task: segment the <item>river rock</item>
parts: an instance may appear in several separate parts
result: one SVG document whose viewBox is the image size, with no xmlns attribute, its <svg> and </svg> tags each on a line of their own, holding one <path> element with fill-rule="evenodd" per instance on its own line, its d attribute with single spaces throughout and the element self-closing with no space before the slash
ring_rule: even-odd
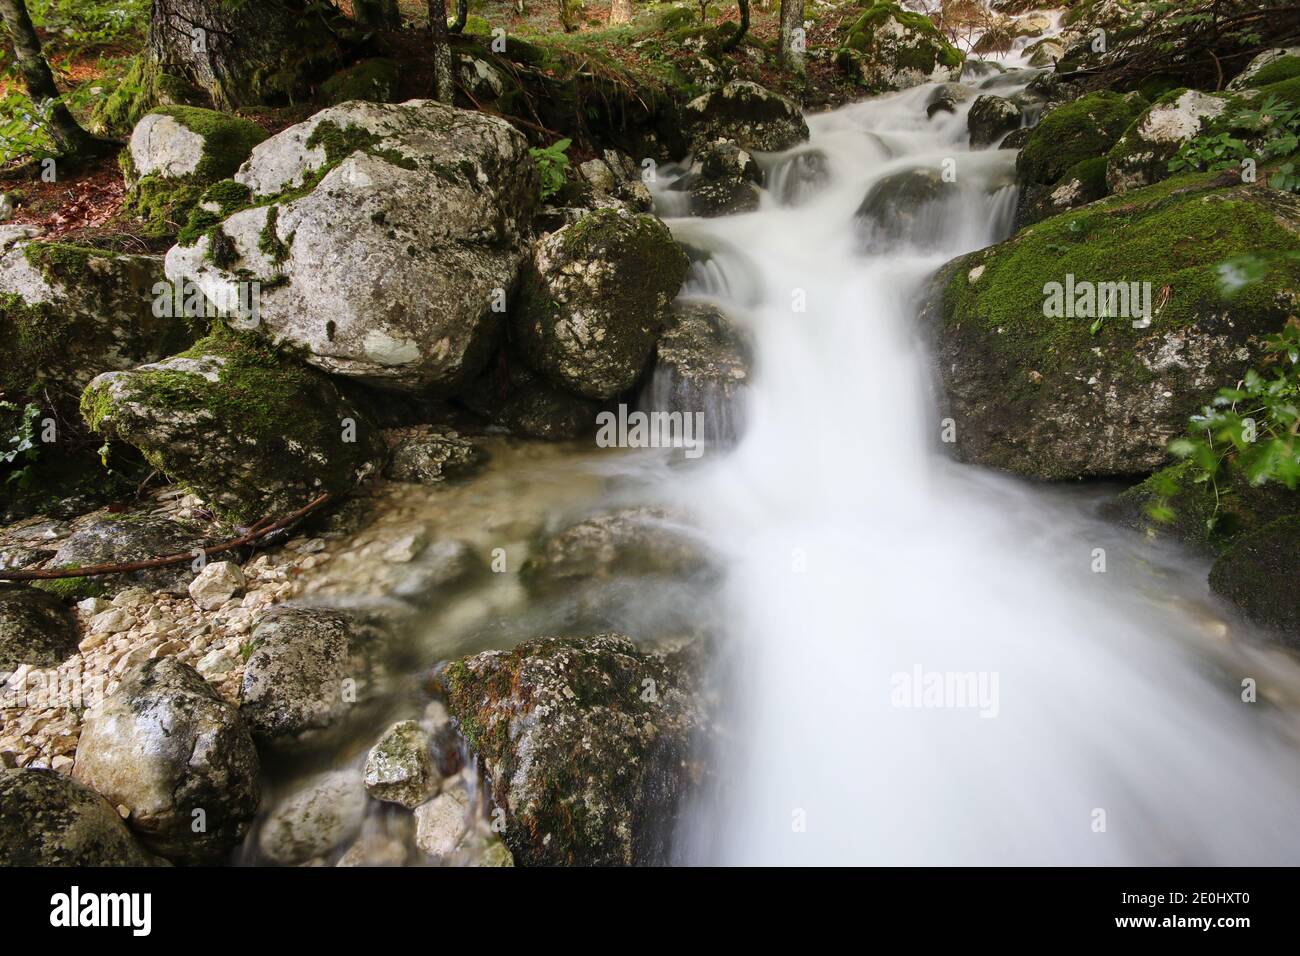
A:
<svg viewBox="0 0 1300 956">
<path fill-rule="evenodd" d="M 321 608 L 279 605 L 260 616 L 249 639 L 253 650 L 246 662 L 240 693 L 240 712 L 258 742 L 283 746 L 314 743 L 357 708 L 373 699 L 382 690 L 384 633 L 379 625 L 356 614 Z"/>
<path fill-rule="evenodd" d="M 757 210 L 760 200 L 756 185 L 762 183 L 762 172 L 750 154 L 731 141 L 724 140 L 704 145 L 697 154 L 696 161 L 699 168 L 675 181 L 670 188 L 689 193 L 692 215 L 707 217 L 737 214 Z"/>
<path fill-rule="evenodd" d="M 393 448 L 386 471 L 386 476 L 395 481 L 433 485 L 455 477 L 463 477 L 479 469 L 486 461 L 486 454 L 473 442 L 451 431 L 433 431 L 404 437 Z"/>
<path fill-rule="evenodd" d="M 1209 579 L 1212 590 L 1242 610 L 1247 617 L 1265 627 L 1277 631 L 1284 641 L 1300 647 L 1300 589 L 1294 585 L 1300 578 L 1300 515 L 1290 515 L 1237 537 L 1213 565 Z"/>
<path fill-rule="evenodd" d="M 362 828 L 367 802 L 366 792 L 360 772 L 345 769 L 327 772 L 308 779 L 271 810 L 262 824 L 257 840 L 257 846 L 264 858 L 273 865 L 292 866 L 320 859 L 356 837 Z"/>
<path fill-rule="evenodd" d="M 231 518 L 244 522 L 291 513 L 323 493 L 346 493 L 375 468 L 382 451 L 377 429 L 326 377 L 248 335 L 224 332 L 210 336 L 180 355 L 127 372 L 111 372 L 92 381 L 82 398 L 82 416 L 94 430 L 139 448 L 150 463 Z"/>
<path fill-rule="evenodd" d="M 1059 193 L 1060 186 L 1072 179 L 1087 179 L 1096 175 L 1084 169 L 1083 164 L 1096 164 L 1097 158 L 1106 154 L 1147 105 L 1139 94 L 1124 95 L 1104 91 L 1089 94 L 1047 112 L 1030 134 L 1017 159 L 1017 174 L 1020 191 L 1017 212 L 1017 226 L 1023 226 L 1063 211 L 1064 193 Z"/>
<path fill-rule="evenodd" d="M 1038 478 L 1123 477 L 1149 473 L 1167 462 L 1167 441 L 1185 431 L 1188 419 L 1219 388 L 1235 381 L 1263 356 L 1263 340 L 1278 331 L 1300 303 L 1300 201 L 1275 190 L 1243 186 L 1214 190 L 1211 182 L 1171 198 L 1156 186 L 1040 222 L 1000 245 L 961 258 L 942 269 L 920 316 L 924 328 L 934 338 L 942 416 L 954 420 L 957 458 Z M 1271 263 L 1259 280 L 1236 290 L 1225 283 L 1222 262 L 1248 253 L 1267 257 Z M 1128 309 L 1118 297 L 1111 317 L 1099 317 L 1085 296 L 1117 282 L 1131 282 Z M 1074 282 L 1073 317 L 1065 311 L 1064 286 Z M 1141 282 L 1149 282 L 1146 309 Z"/>
<path fill-rule="evenodd" d="M 619 510 L 585 519 L 544 537 L 521 571 L 529 587 L 540 591 L 563 588 L 624 575 L 685 577 L 701 573 L 709 567 L 709 560 L 703 549 L 676 517 L 660 509 L 639 507 Z"/>
<path fill-rule="evenodd" d="M 36 667 L 55 667 L 76 653 L 79 638 L 75 618 L 59 597 L 43 590 L 20 584 L 0 584 L 0 672 L 7 673 L 24 664 Z"/>
<path fill-rule="evenodd" d="M 902 170 L 879 179 L 867 193 L 855 213 L 861 225 L 864 243 L 869 251 L 884 251 L 905 242 L 928 248 L 948 233 L 950 222 L 945 214 L 945 201 L 956 185 L 944 182 L 940 170 L 928 166 Z"/>
<path fill-rule="evenodd" d="M 540 241 L 517 297 L 517 309 L 513 322 L 516 344 L 528 364 L 555 384 L 582 397 L 598 400 L 610 399 L 631 388 L 647 366 L 656 341 L 667 320 L 669 306 L 685 278 L 688 262 L 663 223 L 653 216 L 600 209 Z"/>
<path fill-rule="evenodd" d="M 772 152 L 788 149 L 808 139 L 809 131 L 800 109 L 792 101 L 757 84 L 746 80 L 733 80 L 721 88 L 699 96 L 687 104 L 682 118 L 685 132 L 694 150 L 719 139 L 732 140 L 742 149 Z"/>
<path fill-rule="evenodd" d="M 231 561 L 218 561 L 206 565 L 194 578 L 188 586 L 188 593 L 198 606 L 205 610 L 214 610 L 241 592 L 246 584 L 245 578 L 239 566 Z"/>
<path fill-rule="evenodd" d="M 835 64 L 848 76 L 872 93 L 883 93 L 905 89 L 931 82 L 954 82 L 960 79 L 965 55 L 950 43 L 927 16 L 904 9 L 898 3 L 876 0 L 866 6 L 862 13 L 846 27 L 839 28 L 841 45 L 835 52 Z"/>
<path fill-rule="evenodd" d="M 469 793 L 462 785 L 450 787 L 430 801 L 415 808 L 416 830 L 416 845 L 422 852 L 436 860 L 444 860 L 452 856 L 459 848 L 471 829 Z"/>
<path fill-rule="evenodd" d="M 974 95 L 972 90 L 958 82 L 949 82 L 938 85 L 931 94 L 926 107 L 927 117 L 933 117 L 939 112 L 955 113 L 960 104 L 969 100 Z"/>
<path fill-rule="evenodd" d="M 1228 104 L 1227 98 L 1204 94 L 1194 90 L 1181 90 L 1166 94 L 1142 114 L 1124 133 L 1107 154 L 1106 182 L 1111 192 L 1119 194 L 1168 178 L 1170 160 L 1183 144 L 1199 134 L 1207 121 L 1224 114 Z"/>
<path fill-rule="evenodd" d="M 0 867 L 76 867 L 149 866 L 157 862 L 136 840 L 112 805 L 103 797 L 61 773 L 46 769 L 0 769 Z"/>
<path fill-rule="evenodd" d="M 114 563 L 128 563 L 192 551 L 203 546 L 206 540 L 199 529 L 164 517 L 142 514 L 129 514 L 120 516 L 105 516 L 80 527 L 62 543 L 48 565 L 53 568 L 73 568 Z M 109 596 L 134 587 L 183 596 L 191 579 L 189 562 L 177 565 L 85 579 L 73 579 L 81 586 L 70 588 L 75 592 L 90 590 L 95 594 Z"/>
<path fill-rule="evenodd" d="M 256 205 L 235 212 L 188 244 L 178 244 L 166 256 L 169 278 L 196 282 L 210 299 L 234 301 L 247 281 L 261 282 L 258 319 L 265 334 L 303 350 L 305 360 L 331 373 L 405 391 L 450 390 L 469 381 L 486 363 L 501 330 L 501 301 L 515 281 L 540 188 L 525 138 L 502 119 L 423 100 L 397 104 L 351 102 L 329 108 L 259 144 L 234 178 L 253 192 Z M 267 201 L 289 191 L 281 201 Z"/>
<path fill-rule="evenodd" d="M 253 743 L 236 707 L 220 697 L 192 667 L 168 656 L 148 661 L 124 675 L 116 691 L 87 714 L 77 747 L 74 778 L 130 811 L 129 824 L 156 853 L 179 863 L 209 863 L 218 861 L 241 840 L 259 806 L 259 762 Z"/>
<path fill-rule="evenodd" d="M 620 865 L 665 863 L 669 852 L 666 840 L 683 798 L 700 772 L 691 753 L 694 736 L 705 724 L 705 714 L 684 662 L 676 656 L 642 652 L 620 634 L 572 639 L 543 638 L 523 643 L 510 652 L 490 651 L 444 666 L 440 678 L 452 713 L 486 773 L 494 805 L 505 811 L 505 828 L 501 836 L 518 861 L 526 865 Z"/>
<path fill-rule="evenodd" d="M 1021 122 L 1021 110 L 1015 103 L 1003 97 L 992 95 L 982 95 L 977 97 L 967 116 L 971 147 L 976 148 L 996 145 L 1004 136 L 1020 126 Z"/>
<path fill-rule="evenodd" d="M 673 307 L 673 320 L 658 344 L 654 376 L 641 402 L 644 406 L 661 411 L 703 415 L 703 437 L 710 441 L 730 441 L 738 438 L 743 428 L 742 392 L 749 381 L 752 365 L 752 354 L 748 340 L 727 315 L 711 303 L 678 300 Z"/>
<path fill-rule="evenodd" d="M 438 790 L 439 776 L 432 757 L 432 741 L 417 721 L 408 720 L 393 724 L 369 753 L 365 766 L 365 787 L 372 797 L 382 801 L 397 803 L 413 809 L 430 798 Z"/>
<path fill-rule="evenodd" d="M 466 406 L 495 425 L 521 436 L 553 441 L 570 439 L 592 433 L 596 426 L 596 417 L 602 405 L 598 402 L 577 396 L 556 386 L 518 361 L 511 361 L 489 369 L 469 390 L 459 396 Z"/>
</svg>

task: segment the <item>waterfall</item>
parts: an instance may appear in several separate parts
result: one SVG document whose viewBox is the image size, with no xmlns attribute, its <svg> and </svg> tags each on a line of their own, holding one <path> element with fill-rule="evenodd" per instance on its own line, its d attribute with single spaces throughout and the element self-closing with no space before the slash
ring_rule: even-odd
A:
<svg viewBox="0 0 1300 956">
<path fill-rule="evenodd" d="M 934 87 L 922 87 L 810 117 L 811 141 L 788 154 L 762 157 L 768 187 L 757 212 L 715 219 L 676 218 L 668 223 L 697 262 L 684 294 L 720 303 L 753 339 L 756 369 L 739 443 L 679 472 L 669 493 L 696 516 L 728 569 L 710 612 L 724 623 L 716 667 L 734 705 L 721 720 L 714 787 L 699 801 L 678 840 L 684 862 L 843 864 L 1260 864 L 1292 862 L 1300 850 L 1300 774 L 1288 729 L 1269 704 L 1242 702 L 1242 679 L 1275 684 L 1288 676 L 1277 661 L 1224 636 L 1242 632 L 1209 596 L 1199 562 L 1106 524 L 1094 515 L 1099 491 L 1038 486 L 950 462 L 942 453 L 926 350 L 914 326 L 917 294 L 947 259 L 1006 238 L 1014 199 L 1012 151 L 968 149 L 965 106 L 927 119 L 925 105 Z M 895 218 L 866 225 L 855 213 L 876 185 L 902 172 L 949 170 L 956 180 L 923 210 L 899 205 Z"/>
</svg>

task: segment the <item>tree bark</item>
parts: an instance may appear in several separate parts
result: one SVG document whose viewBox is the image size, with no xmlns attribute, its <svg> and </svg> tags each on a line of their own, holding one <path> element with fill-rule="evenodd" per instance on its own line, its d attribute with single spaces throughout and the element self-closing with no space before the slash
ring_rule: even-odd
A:
<svg viewBox="0 0 1300 956">
<path fill-rule="evenodd" d="M 780 30 L 778 56 L 778 62 L 794 72 L 802 72 L 804 68 L 803 34 L 794 32 L 803 30 L 804 6 L 803 0 L 781 0 L 780 9 Z M 799 37 L 799 49 L 793 46 L 796 37 Z"/>
<path fill-rule="evenodd" d="M 354 18 L 358 24 L 373 29 L 387 29 L 391 30 L 400 29 L 402 23 L 400 11 L 396 0 L 353 0 Z"/>
<path fill-rule="evenodd" d="M 454 34 L 461 34 L 467 22 L 468 12 L 469 0 L 457 0 L 457 6 L 456 19 L 449 28 L 449 33 Z"/>
<path fill-rule="evenodd" d="M 61 100 L 53 74 L 43 54 L 41 45 L 24 0 L 0 0 L 0 13 L 11 35 L 16 61 L 24 79 L 30 97 L 36 105 L 52 101 L 49 126 L 51 133 L 61 153 L 69 158 L 81 159 L 102 153 L 108 144 L 87 132 L 75 119 Z"/>
<path fill-rule="evenodd" d="M 721 47 L 722 52 L 729 52 L 735 49 L 748 31 L 749 27 L 749 0 L 738 0 L 741 18 L 738 29 L 725 40 Z"/>
<path fill-rule="evenodd" d="M 611 25 L 618 25 L 628 23 L 632 19 L 633 11 L 633 5 L 632 0 L 613 0 L 610 11 L 608 22 Z"/>
<path fill-rule="evenodd" d="M 338 60 L 339 52 L 331 24 L 320 10 L 309 10 L 307 0 L 249 0 L 237 4 L 224 0 L 153 0 L 150 29 L 150 54 L 164 72 L 182 78 L 206 92 L 219 110 L 291 98 L 305 86 L 310 72 Z"/>
<path fill-rule="evenodd" d="M 431 37 L 431 54 L 434 71 L 434 98 L 443 103 L 452 105 L 454 101 L 454 83 L 452 54 L 449 41 L 446 7 L 446 0 L 428 0 L 427 4 Z"/>
</svg>

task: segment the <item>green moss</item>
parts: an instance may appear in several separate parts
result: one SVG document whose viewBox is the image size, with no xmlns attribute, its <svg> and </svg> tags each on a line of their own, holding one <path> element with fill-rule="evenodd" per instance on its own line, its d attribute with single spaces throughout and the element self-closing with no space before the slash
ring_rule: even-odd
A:
<svg viewBox="0 0 1300 956">
<path fill-rule="evenodd" d="M 965 55 L 948 41 L 934 23 L 925 15 L 905 10 L 896 3 L 878 0 L 865 9 L 849 28 L 835 57 L 841 69 L 857 73 L 859 60 L 894 70 L 915 70 L 929 76 L 939 65 L 957 69 L 964 61 Z M 898 23 L 907 32 L 902 38 L 878 36 L 878 30 L 891 21 Z"/>
<path fill-rule="evenodd" d="M 37 581 L 33 582 L 35 587 L 56 595 L 67 601 L 77 601 L 104 595 L 108 590 L 106 585 L 101 579 L 86 577 L 70 577 Z"/>
<path fill-rule="evenodd" d="M 1250 81 L 1250 87 L 1263 87 L 1300 77 L 1300 56 L 1292 55 L 1285 55 L 1269 63 L 1258 71 Z"/>
<path fill-rule="evenodd" d="M 1034 185 L 1047 185 L 1055 183 L 1070 169 L 1086 159 L 1104 155 L 1145 109 L 1147 102 L 1135 94 L 1124 95 L 1103 91 L 1084 96 L 1047 113 L 1031 134 L 1017 160 L 1017 169 L 1024 181 Z"/>
<path fill-rule="evenodd" d="M 382 149 L 377 146 L 381 138 L 356 124 L 343 128 L 330 121 L 324 121 L 317 124 L 306 143 L 308 149 L 320 148 L 325 151 L 327 165 L 336 165 L 358 151 L 381 158 L 401 168 L 416 169 L 416 161 L 394 150 Z"/>
<path fill-rule="evenodd" d="M 1065 181 L 1076 180 L 1081 183 L 1085 203 L 1104 197 L 1107 192 L 1106 178 L 1107 164 L 1107 157 L 1091 157 L 1076 164 L 1067 171 L 1063 178 Z"/>
<path fill-rule="evenodd" d="M 268 210 L 265 224 L 259 236 L 259 250 L 278 266 L 284 262 L 289 256 L 289 245 L 280 239 L 278 232 L 278 225 L 279 207 L 273 205 Z"/>
</svg>

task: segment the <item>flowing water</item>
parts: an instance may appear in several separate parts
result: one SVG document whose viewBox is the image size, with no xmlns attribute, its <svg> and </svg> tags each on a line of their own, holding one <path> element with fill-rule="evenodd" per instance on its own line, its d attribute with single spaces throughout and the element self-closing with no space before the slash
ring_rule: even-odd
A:
<svg viewBox="0 0 1300 956">
<path fill-rule="evenodd" d="M 788 154 L 764 157 L 768 186 L 758 212 L 715 219 L 669 219 L 681 242 L 715 253 L 696 266 L 684 294 L 719 303 L 754 341 L 756 367 L 739 444 L 674 477 L 670 495 L 697 517 L 728 571 L 710 613 L 723 622 L 722 676 L 730 705 L 715 762 L 718 780 L 678 837 L 683 862 L 939 864 L 1227 864 L 1295 862 L 1300 856 L 1300 781 L 1293 721 L 1297 672 L 1289 658 L 1258 648 L 1207 592 L 1203 564 L 1112 527 L 1094 515 L 1102 491 L 1044 488 L 951 463 L 942 452 L 925 351 L 914 325 L 917 296 L 927 277 L 950 258 L 1006 237 L 1014 199 L 1012 151 L 969 151 L 964 109 L 926 118 L 929 86 L 810 117 L 811 141 Z M 852 214 L 874 183 L 907 168 L 939 170 L 950 160 L 957 180 L 942 202 L 909 221 L 902 241 L 876 242 Z M 927 681 L 971 676 L 978 700 L 920 694 Z M 1242 679 L 1258 680 L 1261 703 L 1242 702 Z M 1032 74 L 991 79 L 1008 96 Z M 660 191 L 661 213 L 672 215 L 672 193 Z M 1105 572 L 1096 571 L 1097 548 L 1105 549 Z"/>
</svg>

